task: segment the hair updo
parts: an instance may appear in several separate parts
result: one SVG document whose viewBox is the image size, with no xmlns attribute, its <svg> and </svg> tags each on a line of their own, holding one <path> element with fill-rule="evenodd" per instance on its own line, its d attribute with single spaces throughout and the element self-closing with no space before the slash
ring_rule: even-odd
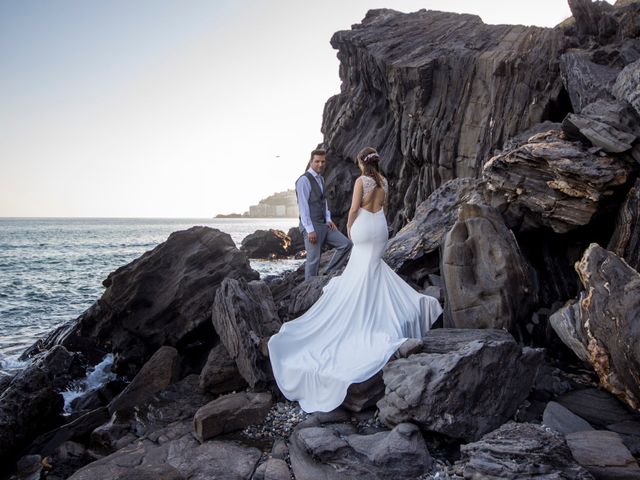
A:
<svg viewBox="0 0 640 480">
<path fill-rule="evenodd" d="M 370 177 L 374 179 L 378 187 L 382 187 L 382 177 L 379 165 L 380 157 L 376 149 L 372 147 L 365 147 L 358 153 L 357 158 L 358 163 L 363 175 Z"/>
</svg>

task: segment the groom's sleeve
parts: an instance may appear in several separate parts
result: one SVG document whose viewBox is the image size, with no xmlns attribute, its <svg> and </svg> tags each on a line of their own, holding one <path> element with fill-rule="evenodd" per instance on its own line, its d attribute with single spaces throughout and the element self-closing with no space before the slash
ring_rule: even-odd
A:
<svg viewBox="0 0 640 480">
<path fill-rule="evenodd" d="M 307 233 L 315 232 L 312 222 L 311 223 L 308 200 L 310 194 L 311 186 L 308 180 L 305 176 L 302 176 L 296 183 L 297 202 L 301 221 L 303 227 Z"/>
</svg>

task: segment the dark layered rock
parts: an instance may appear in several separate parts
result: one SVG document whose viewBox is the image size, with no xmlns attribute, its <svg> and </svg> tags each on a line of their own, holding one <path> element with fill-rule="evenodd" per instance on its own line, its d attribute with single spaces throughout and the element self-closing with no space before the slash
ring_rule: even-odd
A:
<svg viewBox="0 0 640 480">
<path fill-rule="evenodd" d="M 569 433 L 589 430 L 593 430 L 593 428 L 587 421 L 575 414 L 565 407 L 558 403 L 552 401 L 547 404 L 543 414 L 543 421 L 544 425 L 549 427 L 561 434 L 565 435 Z"/>
<path fill-rule="evenodd" d="M 635 110 L 640 115 L 640 59 L 624 67 L 617 77 L 615 83 L 612 88 L 612 90 L 616 98 L 627 101 Z"/>
<path fill-rule="evenodd" d="M 68 480 L 116 480 L 125 475 L 131 475 L 131 468 L 140 466 L 146 470 L 158 468 L 163 465 L 167 465 L 178 471 L 183 478 L 199 479 L 212 478 L 229 478 L 248 479 L 254 471 L 262 453 L 256 448 L 242 446 L 230 441 L 211 441 L 200 444 L 192 435 L 189 421 L 173 424 L 149 437 L 144 438 L 137 442 L 89 464 L 74 473 Z"/>
<path fill-rule="evenodd" d="M 243 377 L 239 374 L 237 365 L 231 357 L 222 343 L 220 343 L 212 348 L 207 359 L 207 361 L 200 374 L 200 388 L 214 394 L 220 394 L 242 389 L 247 385 Z"/>
<path fill-rule="evenodd" d="M 216 293 L 212 311 L 212 320 L 216 331 L 229 354 L 236 363 L 240 374 L 251 387 L 266 383 L 271 376 L 266 345 L 269 338 L 279 330 L 281 324 L 268 286 L 262 281 L 247 282 L 229 278 L 224 281 Z"/>
<path fill-rule="evenodd" d="M 348 388 L 346 396 L 341 406 L 350 411 L 355 412 L 359 412 L 365 409 L 373 406 L 383 397 L 385 389 L 384 383 L 382 379 L 382 372 L 380 372 L 363 382 L 351 384 Z"/>
<path fill-rule="evenodd" d="M 300 228 L 296 226 L 289 229 L 287 235 L 290 240 L 288 251 L 288 255 L 296 255 L 305 250 L 304 238 L 302 232 L 301 234 Z"/>
<path fill-rule="evenodd" d="M 109 411 L 111 414 L 131 409 L 138 405 L 144 404 L 150 399 L 152 395 L 170 385 L 176 378 L 179 358 L 178 351 L 172 347 L 165 346 L 159 349 L 154 354 L 143 366 L 131 382 L 109 405 Z"/>
<path fill-rule="evenodd" d="M 633 268 L 637 271 L 640 271 L 640 180 L 638 180 L 628 193 L 626 198 L 619 211 L 616 219 L 615 228 L 608 245 L 607 249 L 623 259 Z"/>
<path fill-rule="evenodd" d="M 195 414 L 193 420 L 193 428 L 195 437 L 201 442 L 222 434 L 242 429 L 252 424 L 262 423 L 273 404 L 272 394 L 268 393 L 239 392 L 222 396 L 201 407 Z"/>
<path fill-rule="evenodd" d="M 466 440 L 475 440 L 509 420 L 528 395 L 543 357 L 541 350 L 520 347 L 508 332 L 497 330 L 465 330 L 462 334 L 458 330 L 438 329 L 430 331 L 423 339 L 423 350 L 430 353 L 418 353 L 407 358 L 389 362 L 383 369 L 383 378 L 386 386 L 384 398 L 377 403 L 380 418 L 388 427 L 404 422 L 412 422 L 427 430 Z"/>
<path fill-rule="evenodd" d="M 329 281 L 334 275 L 320 275 L 311 277 L 301 282 L 291 290 L 289 298 L 288 318 L 297 318 L 306 312 L 321 296 L 324 288 Z"/>
<path fill-rule="evenodd" d="M 625 479 L 640 478 L 640 467 L 617 433 L 608 431 L 587 430 L 570 433 L 566 435 L 566 441 L 571 451 L 573 458 L 596 478 L 609 479 Z"/>
<path fill-rule="evenodd" d="M 564 139 L 561 132 L 550 131 L 530 138 L 527 143 L 515 149 L 492 158 L 483 166 L 483 176 L 490 201 L 505 217 L 510 228 L 526 231 L 547 227 L 558 233 L 563 233 L 589 223 L 607 199 L 626 183 L 631 169 L 623 162 L 615 157 L 592 153 L 579 142 L 571 142 Z"/>
<path fill-rule="evenodd" d="M 359 150 L 368 144 L 377 148 L 382 158 L 381 166 L 389 178 L 391 187 L 389 217 L 392 228 L 396 231 L 414 216 L 415 208 L 445 181 L 459 177 L 477 176 L 487 155 L 509 138 L 543 120 L 560 121 L 570 109 L 565 99 L 557 58 L 564 47 L 563 33 L 558 29 L 504 25 L 485 25 L 478 16 L 429 11 L 406 14 L 383 9 L 369 11 L 364 20 L 350 30 L 335 33 L 331 42 L 338 52 L 340 62 L 341 92 L 326 103 L 323 119 L 324 144 L 328 147 L 329 169 L 327 179 L 332 216 L 342 224 L 346 219 L 353 181 L 359 173 L 352 162 Z"/>
<path fill-rule="evenodd" d="M 581 293 L 578 301 L 563 308 L 551 317 L 551 324 L 565 344 L 571 348 L 579 358 L 589 362 L 597 373 L 603 386 L 634 409 L 640 409 L 640 352 L 637 347 L 640 337 L 640 333 L 636 325 L 640 307 L 640 274 L 620 258 L 596 244 L 592 244 L 585 252 L 576 269 L 585 290 Z"/>
<path fill-rule="evenodd" d="M 249 258 L 268 259 L 272 259 L 284 257 L 290 255 L 289 251 L 291 246 L 291 240 L 285 232 L 275 229 L 258 230 L 244 238 L 241 243 L 241 249 Z"/>
<path fill-rule="evenodd" d="M 493 209 L 487 206 L 467 203 L 460 206 L 457 220 L 444 239 L 441 270 L 446 298 L 444 326 L 454 328 L 487 328 L 504 329 L 518 335 L 537 301 L 537 282 L 533 271 L 524 257 L 513 234 L 506 226 L 500 215 Z"/>
<path fill-rule="evenodd" d="M 366 435 L 356 434 L 345 425 L 298 428 L 290 438 L 290 455 L 292 470 L 297 480 L 346 479 L 384 479 L 415 478 L 431 469 L 433 461 L 418 428 L 409 422 L 398 425 L 390 431 Z"/>
<path fill-rule="evenodd" d="M 257 279 L 259 274 L 252 270 L 245 255 L 239 252 L 228 234 L 206 227 L 193 227 L 187 230 L 172 233 L 167 240 L 132 262 L 112 272 L 103 283 L 106 289 L 102 297 L 72 324 L 53 333 L 45 343 L 45 347 L 59 342 L 73 350 L 90 351 L 97 348 L 115 352 L 114 372 L 133 376 L 158 348 L 164 345 L 173 346 L 180 350 L 189 350 L 191 344 L 211 341 L 210 345 L 214 344 L 215 334 L 210 323 L 212 302 L 217 289 L 224 278 Z"/>
<path fill-rule="evenodd" d="M 465 478 L 496 478 L 514 480 L 525 478 L 557 478 L 581 480 L 593 479 L 592 475 L 575 461 L 563 438 L 559 435 L 548 431 L 539 425 L 510 422 L 485 435 L 478 441 L 460 446 L 461 457 L 454 467 L 454 472 Z"/>
<path fill-rule="evenodd" d="M 413 219 L 389 240 L 383 259 L 392 269 L 401 274 L 409 274 L 414 281 L 420 283 L 428 275 L 439 271 L 439 252 L 444 235 L 451 229 L 457 218 L 457 211 L 459 206 L 479 197 L 479 181 L 471 178 L 461 178 L 447 181 L 430 195 L 427 199 L 417 207 Z"/>
<path fill-rule="evenodd" d="M 277 458 L 270 458 L 258 467 L 250 480 L 288 480 L 292 479 L 289 467 L 285 460 Z"/>
<path fill-rule="evenodd" d="M 560 58 L 561 69 L 566 89 L 570 97 L 574 113 L 580 113 L 584 107 L 599 99 L 613 100 L 611 90 L 620 70 L 591 61 L 591 55 L 589 51 L 574 50 L 563 54 Z"/>
</svg>

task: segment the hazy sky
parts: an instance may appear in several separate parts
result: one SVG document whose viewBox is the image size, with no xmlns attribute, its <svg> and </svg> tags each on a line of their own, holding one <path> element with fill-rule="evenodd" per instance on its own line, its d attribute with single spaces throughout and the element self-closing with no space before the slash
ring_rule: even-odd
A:
<svg viewBox="0 0 640 480">
<path fill-rule="evenodd" d="M 407 12 L 423 8 L 479 14 L 485 22 L 554 26 L 571 14 L 565 0 L 514 1 L 468 0 L 325 0 L 314 2 L 287 0 L 0 0 L 0 216 L 195 217 L 210 217 L 218 213 L 241 212 L 273 192 L 291 188 L 307 162 L 308 152 L 322 140 L 320 129 L 324 102 L 339 91 L 338 61 L 329 41 L 333 33 L 360 22 L 369 8 L 387 7 Z"/>
</svg>

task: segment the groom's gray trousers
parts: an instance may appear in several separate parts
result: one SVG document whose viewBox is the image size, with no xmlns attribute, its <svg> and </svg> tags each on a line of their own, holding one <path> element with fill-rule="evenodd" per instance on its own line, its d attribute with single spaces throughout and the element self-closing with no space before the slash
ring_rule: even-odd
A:
<svg viewBox="0 0 640 480">
<path fill-rule="evenodd" d="M 313 276 L 318 275 L 322 246 L 326 243 L 337 249 L 323 273 L 327 273 L 339 266 L 343 263 L 352 246 L 352 242 L 338 230 L 330 230 L 326 224 L 314 224 L 314 228 L 318 239 L 314 245 L 309 241 L 307 232 L 302 228 L 305 246 L 307 254 L 305 268 L 305 280 Z"/>
</svg>

